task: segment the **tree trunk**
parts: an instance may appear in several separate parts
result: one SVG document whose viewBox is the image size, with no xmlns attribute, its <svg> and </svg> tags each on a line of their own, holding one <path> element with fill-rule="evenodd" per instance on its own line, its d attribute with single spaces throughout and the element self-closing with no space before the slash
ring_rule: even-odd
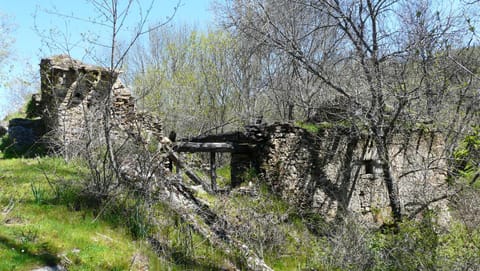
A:
<svg viewBox="0 0 480 271">
<path fill-rule="evenodd" d="M 388 154 L 388 150 L 382 140 L 377 138 L 375 140 L 379 158 L 380 158 L 383 175 L 383 179 L 386 185 L 389 198 L 389 203 L 392 210 L 393 219 L 395 224 L 398 224 L 402 219 L 401 205 L 399 193 L 397 184 L 395 182 L 390 165 L 391 162 Z"/>
</svg>

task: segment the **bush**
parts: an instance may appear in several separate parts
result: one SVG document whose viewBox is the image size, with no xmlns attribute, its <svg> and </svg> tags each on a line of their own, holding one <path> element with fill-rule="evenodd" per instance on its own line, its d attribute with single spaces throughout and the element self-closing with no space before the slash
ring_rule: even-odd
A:
<svg viewBox="0 0 480 271">
<path fill-rule="evenodd" d="M 21 158 L 19 157 L 27 158 L 31 158 L 40 156 L 44 156 L 48 153 L 47 149 L 45 145 L 41 143 L 35 143 L 31 145 L 25 146 L 20 146 L 16 145 L 14 140 L 7 134 L 3 136 L 0 140 L 0 152 L 3 153 L 3 158 Z"/>
<path fill-rule="evenodd" d="M 480 126 L 475 126 L 477 127 L 473 127 L 472 132 L 465 137 L 458 148 L 454 151 L 454 169 L 455 177 L 459 177 L 467 181 L 470 185 L 474 185 L 477 180 L 480 179 Z"/>
<path fill-rule="evenodd" d="M 4 153 L 4 157 L 6 154 L 6 152 L 8 152 L 10 147 L 12 147 L 14 143 L 12 139 L 7 135 L 4 135 L 4 136 L 0 138 L 0 151 Z"/>
<path fill-rule="evenodd" d="M 439 244 L 439 237 L 435 230 L 436 225 L 433 218 L 433 213 L 426 213 L 421 221 L 406 221 L 400 224 L 398 228 L 394 232 L 378 233 L 372 237 L 370 246 L 375 258 L 375 266 L 374 270 L 436 270 L 437 262 L 437 251 Z"/>
</svg>

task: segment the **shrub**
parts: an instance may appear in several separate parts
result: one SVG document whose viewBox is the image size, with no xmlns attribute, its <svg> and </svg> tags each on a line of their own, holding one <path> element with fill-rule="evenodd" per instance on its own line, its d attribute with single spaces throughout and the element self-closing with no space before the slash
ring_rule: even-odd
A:
<svg viewBox="0 0 480 271">
<path fill-rule="evenodd" d="M 375 259 L 375 265 L 374 270 L 436 270 L 437 262 L 437 249 L 439 245 L 439 236 L 435 230 L 436 226 L 433 213 L 427 212 L 421 221 L 405 221 L 400 224 L 398 228 L 391 232 L 379 232 L 372 237 L 370 247 Z"/>
</svg>

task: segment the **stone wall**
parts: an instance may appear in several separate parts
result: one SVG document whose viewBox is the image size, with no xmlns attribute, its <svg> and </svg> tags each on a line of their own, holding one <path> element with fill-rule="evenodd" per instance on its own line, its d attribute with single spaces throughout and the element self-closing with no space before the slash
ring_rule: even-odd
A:
<svg viewBox="0 0 480 271">
<path fill-rule="evenodd" d="M 83 137 L 88 123 L 100 126 L 102 117 L 106 111 L 113 108 L 114 118 L 120 122 L 128 122 L 128 116 L 134 113 L 134 102 L 129 90 L 118 80 L 119 72 L 113 72 L 101 67 L 85 64 L 66 55 L 61 55 L 41 60 L 40 66 L 41 84 L 41 100 L 39 104 L 42 118 L 53 139 L 61 146 L 69 146 L 78 139 Z"/>
<path fill-rule="evenodd" d="M 140 122 L 149 126 L 153 126 L 145 116 L 136 114 L 134 100 L 129 89 L 125 87 L 119 78 L 119 71 L 112 72 L 105 68 L 86 64 L 65 55 L 61 55 L 41 60 L 40 66 L 41 84 L 41 98 L 35 97 L 32 111 L 38 112 L 45 124 L 51 142 L 58 148 L 79 148 L 74 145 L 88 133 L 102 133 L 105 113 L 109 113 L 110 119 L 109 127 L 114 137 L 122 136 L 126 137 L 128 132 L 136 129 Z M 161 124 L 157 119 L 154 126 L 150 127 L 157 135 L 161 136 Z"/>
<path fill-rule="evenodd" d="M 388 195 L 376 153 L 368 138 L 356 138 L 349 136 L 349 131 L 344 128 L 325 128 L 315 135 L 301 128 L 286 124 L 279 124 L 266 127 L 264 144 L 259 145 L 257 156 L 260 169 L 272 190 L 290 203 L 304 211 L 323 214 L 327 220 L 332 220 L 346 212 L 357 214 L 365 221 L 372 224 L 381 225 L 391 219 Z M 398 139 L 399 145 L 393 144 L 390 154 L 393 158 L 392 169 L 398 186 L 404 214 L 414 216 L 426 204 L 435 201 L 429 208 L 437 208 L 443 210 L 441 218 L 448 221 L 448 214 L 445 200 L 436 200 L 448 193 L 443 173 L 441 169 L 445 168 L 445 162 L 442 158 L 442 145 L 439 139 L 431 136 L 423 137 L 416 136 L 416 140 L 410 140 L 411 145 L 399 153 L 404 140 Z"/>
<path fill-rule="evenodd" d="M 29 156 L 29 149 L 40 141 L 42 136 L 45 132 L 45 128 L 43 123 L 41 119 L 37 119 L 29 120 L 31 119 L 14 118 L 9 121 L 8 130 L 9 137 L 12 139 L 12 145 L 7 147 L 9 153 L 24 153 Z"/>
<path fill-rule="evenodd" d="M 33 95 L 27 109 L 27 117 L 35 120 L 23 119 L 14 119 L 9 125 L 9 137 L 17 144 L 25 142 L 22 146 L 34 143 L 41 139 L 42 143 L 47 143 L 50 149 L 61 151 L 64 155 L 70 152 L 76 153 L 85 147 L 86 137 L 95 140 L 96 145 L 90 147 L 100 147 L 104 144 L 105 120 L 106 113 L 108 113 L 108 129 L 113 140 L 136 137 L 136 140 L 143 137 L 146 132 L 149 139 L 153 136 L 160 140 L 163 136 L 161 122 L 156 118 L 147 114 L 136 112 L 134 100 L 129 89 L 123 85 L 119 78 L 119 71 L 112 72 L 105 68 L 86 64 L 65 55 L 60 55 L 42 59 L 40 64 L 41 86 L 41 93 Z"/>
</svg>

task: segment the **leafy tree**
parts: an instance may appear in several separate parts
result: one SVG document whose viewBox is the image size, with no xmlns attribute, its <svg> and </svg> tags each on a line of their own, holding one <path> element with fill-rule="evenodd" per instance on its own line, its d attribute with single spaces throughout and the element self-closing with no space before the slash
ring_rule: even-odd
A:
<svg viewBox="0 0 480 271">
<path fill-rule="evenodd" d="M 245 86 L 249 79 L 241 78 L 247 71 L 241 69 L 244 57 L 234 38 L 228 32 L 210 30 L 206 34 L 185 26 L 172 31 L 164 29 L 151 33 L 149 44 L 143 48 L 139 48 L 138 53 L 130 62 L 135 71 L 134 88 L 136 95 L 140 97 L 139 103 L 145 110 L 159 114 L 165 120 L 167 129 L 174 130 L 183 135 L 196 135 L 208 132 L 221 132 L 236 126 L 255 114 L 251 112 L 253 107 L 251 99 L 254 94 Z"/>
</svg>

